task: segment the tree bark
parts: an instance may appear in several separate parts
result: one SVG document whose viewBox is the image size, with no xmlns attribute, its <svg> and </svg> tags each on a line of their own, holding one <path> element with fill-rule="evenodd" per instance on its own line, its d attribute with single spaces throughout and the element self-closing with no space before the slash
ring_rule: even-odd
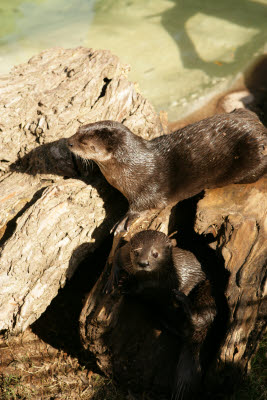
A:
<svg viewBox="0 0 267 400">
<path fill-rule="evenodd" d="M 266 242 L 267 178 L 263 178 L 254 184 L 246 185 L 232 185 L 219 189 L 207 190 L 203 199 L 198 201 L 195 223 L 195 231 L 200 235 L 212 233 L 213 239 L 209 247 L 218 253 L 218 264 L 213 265 L 215 279 L 220 280 L 219 256 L 223 257 L 224 268 L 229 275 L 225 291 L 225 299 L 228 304 L 229 312 L 224 308 L 220 317 L 223 321 L 219 324 L 218 341 L 222 340 L 219 353 L 218 371 L 230 366 L 240 373 L 245 371 L 266 326 L 263 307 L 266 300 L 266 274 L 267 252 Z M 119 295 L 117 291 L 103 295 L 103 289 L 110 272 L 112 253 L 104 271 L 93 289 L 89 294 L 80 317 L 81 336 L 85 349 L 89 349 L 96 356 L 98 364 L 105 373 L 118 379 L 120 383 L 135 391 L 142 391 L 169 392 L 173 382 L 180 344 L 178 340 L 155 324 L 148 310 L 143 306 Z M 164 221 L 153 214 L 153 229 L 158 228 L 165 233 L 169 233 L 169 223 L 170 211 L 164 214 Z M 136 232 L 147 228 L 149 222 L 143 224 L 137 222 L 131 229 L 127 239 Z M 145 220 L 152 220 L 152 215 Z"/>
<path fill-rule="evenodd" d="M 124 298 L 116 288 L 112 293 L 105 293 L 105 286 L 110 273 L 112 258 L 119 239 L 123 236 L 126 241 L 137 232 L 147 229 L 159 230 L 167 234 L 168 230 L 171 208 L 166 208 L 160 212 L 154 211 L 149 211 L 131 225 L 128 233 L 119 235 L 114 239 L 113 247 L 105 268 L 96 284 L 87 297 L 80 318 L 80 333 L 84 348 L 95 355 L 98 365 L 105 374 L 118 380 L 120 384 L 135 392 L 150 390 L 163 393 L 169 390 L 173 381 L 179 347 L 178 340 L 160 329 L 157 323 L 151 319 L 149 310 L 133 300 Z"/>
<path fill-rule="evenodd" d="M 15 333 L 24 329 L 41 315 L 67 279 L 72 275 L 80 261 L 102 243 L 113 225 L 127 207 L 126 203 L 118 193 L 110 187 L 96 169 L 88 170 L 79 161 L 74 159 L 65 144 L 65 139 L 75 133 L 80 125 L 106 119 L 122 122 L 137 134 L 147 138 L 162 134 L 164 130 L 159 117 L 151 106 L 136 90 L 133 83 L 127 80 L 128 66 L 121 64 L 118 58 L 107 51 L 79 48 L 70 50 L 58 49 L 47 50 L 34 57 L 27 63 L 13 68 L 9 75 L 0 77 L 0 107 L 1 111 L 0 132 L 0 236 L 1 243 L 0 262 L 0 330 Z"/>
<path fill-rule="evenodd" d="M 266 297 L 267 233 L 267 178 L 263 178 L 256 183 L 247 185 L 230 185 L 224 188 L 213 190 L 207 190 L 204 198 L 198 204 L 195 228 L 198 233 L 202 234 L 211 229 L 215 232 L 216 240 L 215 244 L 222 254 L 225 262 L 225 267 L 229 274 L 229 278 L 225 293 L 230 311 L 229 325 L 220 354 L 220 363 L 235 363 L 244 371 L 257 345 L 257 340 L 261 335 L 267 322 L 259 309 L 266 307 Z"/>
</svg>

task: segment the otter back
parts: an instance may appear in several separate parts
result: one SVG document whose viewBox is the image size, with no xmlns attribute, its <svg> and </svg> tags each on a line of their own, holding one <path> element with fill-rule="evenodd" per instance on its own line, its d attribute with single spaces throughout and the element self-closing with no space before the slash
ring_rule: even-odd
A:
<svg viewBox="0 0 267 400">
<path fill-rule="evenodd" d="M 96 162 L 109 183 L 115 187 L 128 199 L 130 207 L 125 219 L 132 219 L 144 210 L 163 208 L 195 195 L 205 189 L 219 187 L 234 183 L 253 183 L 267 172 L 267 131 L 260 121 L 255 113 L 244 109 L 240 109 L 232 112 L 213 116 L 185 127 L 171 134 L 158 137 L 150 141 L 145 140 L 135 135 L 125 125 L 112 121 L 101 121 L 81 127 L 75 135 L 68 139 L 68 145 L 75 154 L 86 159 L 91 159 Z M 117 231 L 122 230 L 125 226 L 121 223 Z"/>
</svg>

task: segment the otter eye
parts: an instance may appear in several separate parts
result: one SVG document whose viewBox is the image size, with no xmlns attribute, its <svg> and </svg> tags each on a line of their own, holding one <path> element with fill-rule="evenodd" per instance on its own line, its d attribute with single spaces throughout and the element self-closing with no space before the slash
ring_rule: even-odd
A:
<svg viewBox="0 0 267 400">
<path fill-rule="evenodd" d="M 91 145 L 90 148 L 92 151 L 95 151 L 95 146 Z"/>
<path fill-rule="evenodd" d="M 139 250 L 134 250 L 133 252 L 136 257 L 139 255 Z"/>
<path fill-rule="evenodd" d="M 157 251 L 153 251 L 152 254 L 153 257 L 156 258 L 158 257 L 159 253 Z"/>
</svg>

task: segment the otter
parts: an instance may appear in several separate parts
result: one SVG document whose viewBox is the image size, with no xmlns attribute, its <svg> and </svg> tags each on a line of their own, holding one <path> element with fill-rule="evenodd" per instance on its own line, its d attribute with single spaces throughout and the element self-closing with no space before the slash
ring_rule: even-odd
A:
<svg viewBox="0 0 267 400">
<path fill-rule="evenodd" d="M 267 130 L 262 124 L 256 114 L 246 109 L 239 109 L 229 113 L 219 114 L 187 126 L 170 134 L 160 136 L 148 141 L 134 134 L 123 124 L 113 121 L 101 121 L 83 126 L 71 137 L 66 141 L 70 149 L 75 155 L 96 162 L 107 181 L 122 193 L 127 199 L 129 203 L 129 210 L 124 218 L 117 227 L 115 233 L 128 228 L 131 221 L 145 211 L 149 209 L 160 209 L 195 195 L 208 188 L 220 187 L 233 183 L 251 183 L 256 181 L 267 172 Z"/>
<path fill-rule="evenodd" d="M 114 283 L 117 284 L 120 271 L 126 271 L 127 275 L 131 276 L 131 282 L 134 282 L 135 293 L 149 291 L 151 287 L 154 292 L 159 291 L 163 294 L 177 288 L 187 296 L 197 284 L 205 279 L 205 274 L 202 270 L 200 264 L 192 253 L 186 250 L 176 247 L 176 239 L 171 239 L 162 232 L 151 230 L 146 230 L 138 233 L 133 236 L 130 241 L 121 247 L 122 238 L 118 245 L 113 258 L 112 270 L 110 276 L 110 281 L 109 290 L 111 290 Z"/>
<path fill-rule="evenodd" d="M 182 344 L 176 370 L 172 399 L 193 399 L 199 387 L 203 373 L 203 365 L 207 366 L 210 356 L 206 351 L 202 354 L 203 345 L 210 327 L 216 315 L 216 308 L 215 301 L 212 295 L 211 285 L 195 256 L 191 252 L 178 248 L 175 240 L 168 237 L 162 232 L 147 230 L 135 234 L 128 243 L 117 249 L 113 261 L 113 279 L 112 284 L 116 281 L 122 293 L 126 296 L 134 297 L 149 307 L 150 313 L 156 316 L 165 329 L 176 335 Z M 118 282 L 118 277 L 122 275 L 121 279 Z"/>
</svg>

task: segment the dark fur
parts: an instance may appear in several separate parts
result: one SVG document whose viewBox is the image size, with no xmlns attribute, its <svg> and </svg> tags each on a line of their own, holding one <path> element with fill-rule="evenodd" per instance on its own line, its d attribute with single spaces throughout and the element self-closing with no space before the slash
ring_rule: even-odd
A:
<svg viewBox="0 0 267 400">
<path fill-rule="evenodd" d="M 127 274 L 120 284 L 122 290 L 126 295 L 136 297 L 149 307 L 152 314 L 156 315 L 165 329 L 178 336 L 179 340 L 183 342 L 178 362 L 173 393 L 173 399 L 193 399 L 198 389 L 202 377 L 201 362 L 201 350 L 210 326 L 216 314 L 215 302 L 211 294 L 210 284 L 202 270 L 201 266 L 193 254 L 187 251 L 174 247 L 174 243 L 163 233 L 155 231 L 143 231 L 138 233 L 126 244 L 117 250 L 114 259 L 112 276 L 119 276 L 122 272 Z"/>
<path fill-rule="evenodd" d="M 267 130 L 261 123 L 255 113 L 244 109 L 239 109 L 232 112 L 213 116 L 185 127 L 171 134 L 158 137 L 150 141 L 141 138 L 135 135 L 124 125 L 113 121 L 103 121 L 86 125 L 80 128 L 75 135 L 68 139 L 68 143 L 72 151 L 84 158 L 89 158 L 95 161 L 110 184 L 117 188 L 128 199 L 130 206 L 129 212 L 136 213 L 149 209 L 164 207 L 190 197 L 207 188 L 221 187 L 233 183 L 253 183 L 267 172 Z M 109 159 L 101 160 L 103 149 L 110 155 Z M 86 153 L 93 142 L 96 151 Z"/>
<path fill-rule="evenodd" d="M 114 260 L 113 267 L 115 270 L 122 269 L 128 272 L 131 277 L 136 280 L 136 291 L 152 288 L 162 291 L 166 289 L 168 292 L 173 289 L 178 289 L 187 295 L 197 284 L 205 279 L 205 275 L 201 268 L 201 266 L 195 257 L 191 252 L 173 246 L 174 242 L 161 232 L 150 230 L 137 233 L 132 239 L 117 251 Z M 152 256 L 157 252 L 157 257 Z"/>
</svg>

